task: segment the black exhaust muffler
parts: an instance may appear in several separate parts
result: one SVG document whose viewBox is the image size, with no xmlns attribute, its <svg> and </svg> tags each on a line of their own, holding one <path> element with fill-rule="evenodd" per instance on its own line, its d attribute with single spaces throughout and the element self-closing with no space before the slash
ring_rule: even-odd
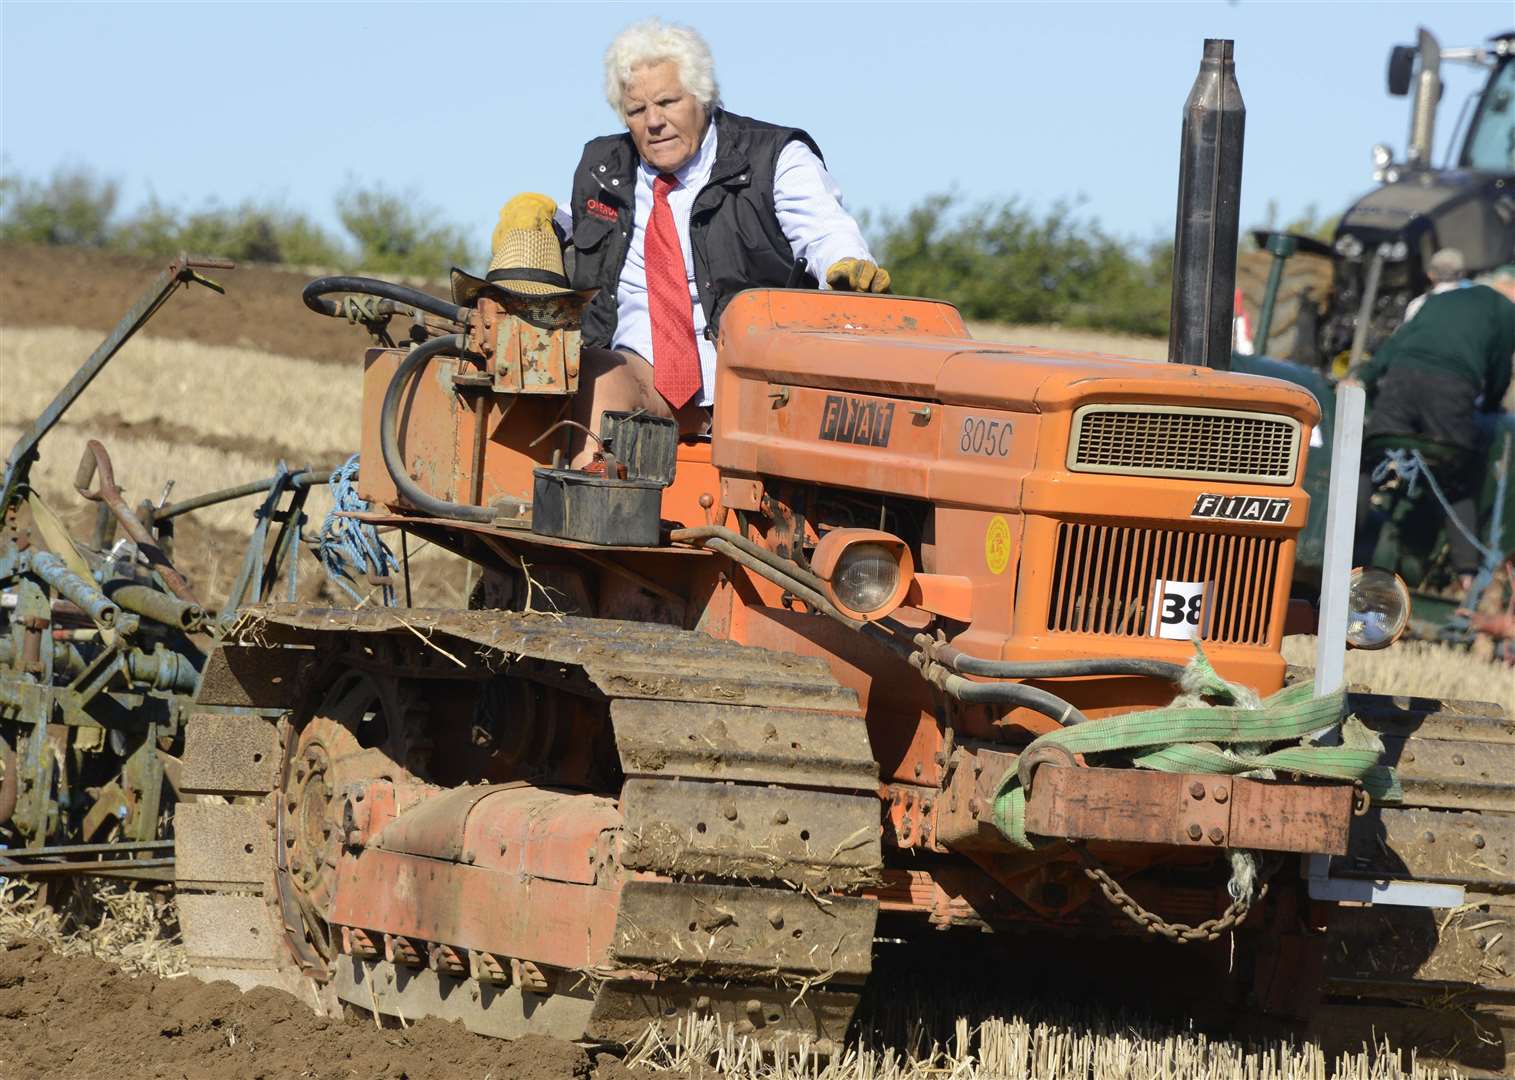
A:
<svg viewBox="0 0 1515 1080">
<path fill-rule="evenodd" d="M 1200 70 L 1184 107 L 1174 249 L 1172 302 L 1170 312 L 1169 361 L 1229 370 L 1231 358 L 1245 108 L 1235 75 L 1232 40 L 1206 38 Z"/>
</svg>

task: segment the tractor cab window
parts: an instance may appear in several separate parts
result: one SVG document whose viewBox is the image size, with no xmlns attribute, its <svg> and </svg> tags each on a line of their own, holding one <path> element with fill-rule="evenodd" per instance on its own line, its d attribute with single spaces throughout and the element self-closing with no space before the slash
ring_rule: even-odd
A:
<svg viewBox="0 0 1515 1080">
<path fill-rule="evenodd" d="M 1515 61 L 1507 60 L 1491 79 L 1473 120 L 1462 162 L 1465 167 L 1500 172 L 1515 171 Z"/>
</svg>

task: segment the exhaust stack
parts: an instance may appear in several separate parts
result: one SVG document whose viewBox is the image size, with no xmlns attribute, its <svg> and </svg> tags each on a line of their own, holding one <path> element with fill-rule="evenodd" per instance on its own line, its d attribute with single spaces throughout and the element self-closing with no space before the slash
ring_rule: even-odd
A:
<svg viewBox="0 0 1515 1080">
<path fill-rule="evenodd" d="M 1230 366 L 1245 108 L 1235 76 L 1232 40 L 1206 38 L 1200 70 L 1184 107 L 1176 221 L 1169 351 L 1168 361 L 1226 369 Z"/>
<path fill-rule="evenodd" d="M 1409 142 L 1406 153 L 1407 165 L 1413 169 L 1426 169 L 1431 167 L 1436 112 L 1442 89 L 1439 73 L 1441 55 L 1437 39 L 1423 27 L 1418 29 L 1419 70 L 1415 79 Z"/>
</svg>

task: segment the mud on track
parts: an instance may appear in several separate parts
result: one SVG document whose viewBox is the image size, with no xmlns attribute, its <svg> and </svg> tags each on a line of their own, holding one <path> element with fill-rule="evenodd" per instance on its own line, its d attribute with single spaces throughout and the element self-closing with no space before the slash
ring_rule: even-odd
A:
<svg viewBox="0 0 1515 1080">
<path fill-rule="evenodd" d="M 167 980 L 127 975 L 112 965 L 88 956 L 61 957 L 40 943 L 17 943 L 0 950 L 0 1076 L 10 1080 L 169 1080 L 271 1080 L 275 1078 L 429 1080 L 620 1080 L 632 1076 L 613 1055 L 592 1056 L 576 1045 L 535 1037 L 509 1043 L 473 1035 L 458 1026 L 434 1020 L 419 1021 L 404 1029 L 376 1030 L 372 1022 L 324 1020 L 285 993 L 260 989 L 244 995 L 228 983 L 206 984 L 189 977 Z"/>
</svg>

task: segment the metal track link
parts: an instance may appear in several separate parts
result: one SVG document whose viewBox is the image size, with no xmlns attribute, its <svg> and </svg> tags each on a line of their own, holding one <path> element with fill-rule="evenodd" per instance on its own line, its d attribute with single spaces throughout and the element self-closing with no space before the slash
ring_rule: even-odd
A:
<svg viewBox="0 0 1515 1080">
<path fill-rule="evenodd" d="M 175 807 L 176 901 L 190 969 L 203 980 L 225 979 L 245 990 L 269 985 L 311 1002 L 311 990 L 285 956 L 284 947 L 274 930 L 278 926 L 271 874 L 274 858 L 268 799 L 275 787 L 283 740 L 279 727 L 263 715 L 228 716 L 207 712 L 194 715 L 187 722 L 183 777 L 186 796 Z"/>
</svg>

